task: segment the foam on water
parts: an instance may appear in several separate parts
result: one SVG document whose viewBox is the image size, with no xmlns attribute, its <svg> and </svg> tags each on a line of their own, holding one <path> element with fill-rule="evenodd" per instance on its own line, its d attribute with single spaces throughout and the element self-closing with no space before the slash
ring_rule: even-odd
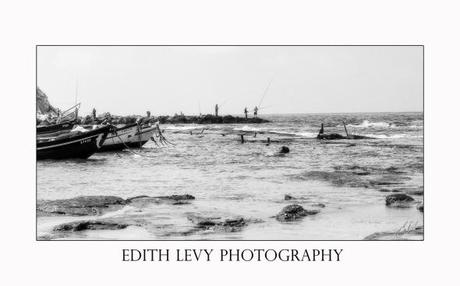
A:
<svg viewBox="0 0 460 286">
<path fill-rule="evenodd" d="M 114 153 L 97 153 L 88 160 L 37 161 L 37 199 L 60 199 L 86 195 L 108 195 L 126 198 L 142 195 L 161 196 L 176 194 L 189 194 L 197 198 L 186 204 L 166 204 L 145 206 L 141 210 L 128 206 L 113 213 L 104 214 L 103 218 L 117 220 L 121 218 L 144 219 L 146 224 L 121 230 L 74 232 L 62 234 L 63 238 L 88 239 L 122 239 L 127 237 L 134 239 L 280 239 L 361 239 L 375 231 L 388 231 L 400 227 L 407 221 L 422 221 L 424 215 L 414 208 L 402 209 L 392 209 L 385 207 L 385 193 L 379 189 L 423 188 L 423 113 L 371 113 L 367 114 L 327 114 L 262 116 L 272 122 L 256 125 L 237 125 L 233 124 L 213 125 L 195 125 L 161 126 L 166 129 L 179 132 L 165 132 L 167 139 L 176 145 L 159 147 L 149 141 L 143 149 L 136 150 L 136 155 L 129 151 Z M 264 222 L 249 225 L 240 232 L 199 232 L 189 237 L 176 234 L 193 226 L 187 218 L 188 214 L 208 214 L 213 216 L 254 218 Z M 285 193 L 304 200 L 297 202 L 308 208 L 319 202 L 326 205 L 319 214 L 295 223 L 281 223 L 273 218 L 282 208 L 294 202 L 284 200 Z M 347 129 L 351 134 L 367 135 L 378 139 L 372 140 L 314 140 L 323 122 L 327 133 L 344 133 L 341 121 L 350 122 L 363 127 Z M 60 217 L 38 219 L 38 234 L 49 233 L 54 225 L 69 219 Z M 237 132 L 232 131 L 265 132 L 254 137 L 248 136 L 248 143 L 241 144 Z M 319 172 L 341 176 L 310 176 L 307 181 L 298 177 L 312 172 Z M 185 131 L 206 128 L 201 136 L 191 135 Z M 282 145 L 290 149 L 289 153 L 279 156 L 278 151 Z M 345 166 L 357 166 L 347 171 L 340 168 Z M 265 137 L 270 137 L 273 142 L 267 146 Z M 415 199 L 421 202 L 424 197 L 420 196 Z M 223 131 L 230 131 L 226 136 L 222 136 Z M 399 172 L 381 171 L 395 169 Z"/>
<path fill-rule="evenodd" d="M 348 126 L 355 128 L 387 128 L 394 127 L 395 125 L 385 122 L 371 122 L 368 120 L 364 120 L 361 124 L 355 125 L 351 124 Z M 336 126 L 339 127 L 341 127 L 341 125 Z"/>
</svg>

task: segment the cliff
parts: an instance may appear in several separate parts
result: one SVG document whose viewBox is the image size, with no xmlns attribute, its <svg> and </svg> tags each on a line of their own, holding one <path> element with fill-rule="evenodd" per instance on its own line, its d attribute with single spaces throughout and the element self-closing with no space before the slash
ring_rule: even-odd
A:
<svg viewBox="0 0 460 286">
<path fill-rule="evenodd" d="M 38 119 L 39 118 L 41 117 L 45 117 L 49 114 L 53 116 L 57 116 L 57 109 L 55 108 L 49 103 L 47 95 L 39 88 L 37 86 L 36 93 L 36 106 L 37 110 L 36 110 Z"/>
</svg>

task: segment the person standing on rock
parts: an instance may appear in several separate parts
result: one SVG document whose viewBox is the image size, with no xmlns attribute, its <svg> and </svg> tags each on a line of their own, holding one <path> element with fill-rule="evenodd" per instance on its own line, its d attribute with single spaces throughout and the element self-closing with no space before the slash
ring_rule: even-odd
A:
<svg viewBox="0 0 460 286">
<path fill-rule="evenodd" d="M 96 118 L 96 110 L 94 107 L 92 111 L 93 120 L 97 119 Z"/>
<path fill-rule="evenodd" d="M 215 116 L 218 117 L 218 112 L 219 108 L 217 103 L 215 106 Z"/>
<path fill-rule="evenodd" d="M 246 106 L 244 109 L 245 118 L 248 119 L 248 111 Z"/>
<path fill-rule="evenodd" d="M 257 118 L 258 111 L 258 107 L 256 106 L 254 109 L 254 118 Z"/>
</svg>

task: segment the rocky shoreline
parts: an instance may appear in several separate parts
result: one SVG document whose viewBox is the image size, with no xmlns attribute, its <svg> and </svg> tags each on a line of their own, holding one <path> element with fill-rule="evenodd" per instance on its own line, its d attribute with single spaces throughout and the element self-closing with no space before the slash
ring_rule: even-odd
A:
<svg viewBox="0 0 460 286">
<path fill-rule="evenodd" d="M 67 217 L 72 220 L 63 220 L 52 227 L 52 233 L 45 235 L 40 235 L 37 240 L 49 240 L 65 238 L 77 232 L 102 230 L 106 231 L 121 230 L 131 227 L 136 227 L 144 229 L 152 226 L 152 215 L 144 210 L 151 210 L 152 205 L 160 205 L 167 204 L 179 208 L 183 205 L 191 204 L 197 198 L 188 194 L 178 195 L 174 194 L 169 196 L 153 196 L 142 195 L 125 199 L 114 196 L 81 196 L 68 199 L 54 200 L 42 200 L 37 202 L 37 217 Z M 184 237 L 197 234 L 216 233 L 229 233 L 240 232 L 252 224 L 265 222 L 259 218 L 237 216 L 216 216 L 204 215 L 199 212 L 188 212 L 184 214 L 190 226 L 175 229 L 170 226 L 164 226 L 171 229 L 163 233 L 163 237 L 177 236 Z M 306 209 L 301 205 L 305 198 L 292 196 L 286 193 L 283 201 L 291 203 L 286 205 L 276 214 L 270 218 L 282 223 L 288 224 L 301 220 L 305 217 L 321 215 L 321 210 L 327 206 L 322 203 L 310 203 L 311 209 Z M 365 237 L 364 240 L 423 240 L 423 225 L 404 225 L 400 230 L 377 232 Z M 389 208 L 410 208 L 415 206 L 418 211 L 423 212 L 423 204 L 406 194 L 402 193 L 393 193 L 385 197 L 385 205 Z M 128 215 L 121 213 L 116 213 L 126 207 L 131 207 L 132 212 Z"/>
<path fill-rule="evenodd" d="M 142 217 L 143 209 L 151 205 L 168 204 L 180 207 L 181 205 L 188 204 L 195 200 L 194 196 L 187 194 L 182 195 L 158 196 L 153 197 L 145 195 L 138 196 L 125 199 L 114 196 L 81 196 L 68 199 L 56 200 L 42 200 L 37 202 L 37 217 L 54 217 L 58 216 L 63 217 L 76 218 L 73 220 L 57 224 L 52 229 L 53 234 L 44 236 L 38 236 L 38 240 L 48 240 L 61 238 L 70 232 L 75 232 L 99 230 L 119 230 L 124 229 L 130 226 L 143 227 L 149 224 L 149 217 Z M 191 227 L 182 231 L 173 231 L 165 234 L 165 236 L 178 235 L 183 236 L 187 236 L 201 232 L 237 232 L 241 231 L 250 224 L 265 222 L 261 219 L 238 216 L 229 217 L 215 216 L 204 216 L 199 213 L 188 213 L 186 219 L 193 224 Z M 306 210 L 301 206 L 297 204 L 291 204 L 284 207 L 279 213 L 272 217 L 281 223 L 299 220 L 306 216 L 315 215 L 319 213 L 319 209 Z M 123 208 L 129 206 L 135 208 L 139 216 L 104 216 L 110 213 L 115 213 Z"/>
</svg>

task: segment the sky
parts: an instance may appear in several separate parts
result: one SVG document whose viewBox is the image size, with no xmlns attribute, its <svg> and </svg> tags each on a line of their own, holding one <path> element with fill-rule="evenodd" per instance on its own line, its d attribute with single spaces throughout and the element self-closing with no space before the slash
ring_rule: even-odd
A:
<svg viewBox="0 0 460 286">
<path fill-rule="evenodd" d="M 51 105 L 62 109 L 70 108 L 76 100 L 82 104 L 80 115 L 89 114 L 94 106 L 98 113 L 109 112 L 115 115 L 145 114 L 148 109 L 154 115 L 170 115 L 182 112 L 187 115 L 213 113 L 215 104 L 220 104 L 220 114 L 242 114 L 245 107 L 251 110 L 258 105 L 260 109 L 259 114 L 370 112 L 398 112 L 423 111 L 423 48 L 418 46 L 117 46 L 38 46 L 37 51 L 37 85 L 47 94 Z"/>
</svg>

